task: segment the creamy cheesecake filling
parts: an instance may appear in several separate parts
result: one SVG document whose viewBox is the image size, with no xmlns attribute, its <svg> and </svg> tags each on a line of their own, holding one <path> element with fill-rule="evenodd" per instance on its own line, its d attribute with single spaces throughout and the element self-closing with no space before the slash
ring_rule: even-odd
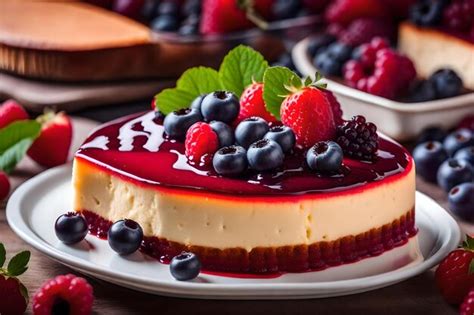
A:
<svg viewBox="0 0 474 315">
<path fill-rule="evenodd" d="M 224 249 L 238 247 L 249 251 L 257 247 L 275 247 L 317 243 L 323 241 L 333 241 L 348 235 L 357 235 L 392 222 L 407 214 L 415 207 L 415 171 L 413 163 L 395 179 L 389 178 L 355 193 L 335 194 L 308 194 L 303 197 L 287 198 L 272 197 L 266 200 L 242 197 L 236 199 L 222 198 L 214 194 L 187 193 L 183 190 L 163 189 L 138 185 L 133 182 L 111 174 L 100 167 L 77 157 L 74 162 L 73 178 L 74 192 L 74 209 L 78 211 L 88 210 L 112 222 L 125 218 L 133 219 L 141 225 L 146 236 L 153 236 L 186 245 L 192 245 Z"/>
</svg>

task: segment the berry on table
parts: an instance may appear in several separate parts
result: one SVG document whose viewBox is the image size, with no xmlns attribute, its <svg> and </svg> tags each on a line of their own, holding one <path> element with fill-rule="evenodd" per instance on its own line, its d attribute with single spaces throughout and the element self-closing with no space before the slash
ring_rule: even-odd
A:
<svg viewBox="0 0 474 315">
<path fill-rule="evenodd" d="M 181 109 L 181 110 L 173 112 L 167 115 L 164 120 L 163 125 L 165 131 L 168 136 L 172 138 L 183 139 L 187 131 L 193 124 L 202 120 L 202 117 L 200 111 L 193 109 Z"/>
<path fill-rule="evenodd" d="M 143 231 L 139 224 L 133 220 L 127 219 L 123 219 L 115 222 L 110 228 L 108 232 L 108 242 L 111 248 L 116 252 L 121 255 L 128 255 L 133 253 L 138 250 L 142 242 L 143 238 Z"/>
<path fill-rule="evenodd" d="M 474 145 L 474 134 L 468 129 L 461 128 L 457 130 L 450 134 L 446 137 L 443 143 L 444 146 L 449 155 L 452 156 L 459 150 L 466 147 Z"/>
<path fill-rule="evenodd" d="M 446 98 L 455 96 L 460 94 L 463 87 L 462 79 L 458 76 L 456 72 L 450 69 L 440 69 L 432 74 L 428 81 L 432 82 L 434 90 L 435 90 L 437 98 Z"/>
<path fill-rule="evenodd" d="M 366 122 L 365 117 L 361 116 L 354 116 L 351 120 L 347 121 L 342 125 L 337 128 L 337 136 L 336 141 L 341 147 L 344 153 L 354 158 L 361 160 L 366 160 L 371 161 L 376 157 L 378 148 L 378 141 L 377 128 L 372 122 Z"/>
<path fill-rule="evenodd" d="M 462 219 L 470 222 L 474 222 L 474 183 L 466 182 L 452 188 L 449 193 L 448 196 L 449 207 L 453 213 L 457 216 Z"/>
<path fill-rule="evenodd" d="M 465 160 L 460 160 L 451 158 L 442 163 L 439 168 L 437 174 L 437 179 L 438 185 L 442 188 L 447 192 L 451 190 L 455 186 L 463 183 L 470 182 L 474 180 L 474 168 Z"/>
<path fill-rule="evenodd" d="M 319 142 L 309 149 L 306 154 L 306 161 L 309 167 L 313 170 L 322 173 L 333 173 L 337 172 L 340 168 L 342 164 L 343 158 L 343 152 L 340 146 L 336 142 L 332 141 L 326 141 L 324 142 Z"/>
<path fill-rule="evenodd" d="M 239 99 L 232 92 L 224 91 L 217 91 L 206 95 L 203 99 L 201 103 L 201 112 L 203 117 L 205 121 L 211 121 L 215 120 L 220 121 L 227 123 L 232 123 L 237 117 L 239 113 L 240 108 Z"/>
<path fill-rule="evenodd" d="M 195 278 L 199 275 L 201 268 L 201 263 L 198 257 L 194 253 L 188 252 L 182 252 L 182 253 L 172 258 L 170 265 L 170 271 L 173 277 L 177 280 L 182 281 L 186 281 L 191 280 Z"/>
<path fill-rule="evenodd" d="M 255 170 L 260 171 L 270 171 L 280 167 L 283 163 L 284 158 L 284 154 L 279 144 L 272 140 L 263 139 L 254 143 L 248 148 L 247 153 L 247 159 L 250 167 Z"/>
<path fill-rule="evenodd" d="M 420 144 L 416 146 L 413 152 L 413 158 L 415 162 L 416 166 L 417 174 L 426 180 L 432 182 L 436 182 L 437 178 L 437 172 L 440 166 L 444 161 L 448 159 L 448 154 L 444 149 L 441 143 L 436 141 L 429 141 Z"/>
<path fill-rule="evenodd" d="M 296 140 L 294 132 L 287 126 L 275 126 L 271 128 L 270 128 L 263 138 L 265 139 L 272 140 L 278 143 L 284 152 L 286 152 L 290 151 L 294 147 Z"/>
<path fill-rule="evenodd" d="M 220 148 L 214 155 L 213 160 L 213 166 L 216 172 L 221 175 L 230 176 L 234 176 L 238 175 L 242 173 L 246 170 L 248 165 L 247 158 L 247 152 L 243 147 L 235 145 Z"/>
<path fill-rule="evenodd" d="M 0 201 L 4 200 L 9 194 L 11 188 L 8 176 L 7 175 L 7 174 L 2 171 L 0 171 Z"/>
<path fill-rule="evenodd" d="M 187 132 L 185 142 L 185 154 L 188 160 L 191 164 L 202 165 L 206 165 L 210 163 L 212 159 L 213 154 L 219 147 L 219 141 L 218 136 L 211 126 L 212 125 L 202 122 L 197 122 L 190 127 Z"/>
<path fill-rule="evenodd" d="M 472 288 L 466 296 L 460 307 L 459 311 L 459 315 L 473 315 L 474 313 L 474 288 Z"/>
<path fill-rule="evenodd" d="M 263 98 L 263 83 L 253 83 L 244 90 L 240 98 L 240 110 L 239 115 L 237 120 L 241 121 L 247 118 L 254 117 L 260 117 L 269 122 L 277 122 L 276 118 L 267 111 Z"/>
<path fill-rule="evenodd" d="M 463 148 L 459 150 L 458 150 L 454 156 L 455 159 L 463 159 L 467 161 L 474 167 L 474 146 L 471 146 Z"/>
<path fill-rule="evenodd" d="M 65 314 L 86 315 L 91 314 L 94 299 L 92 286 L 83 278 L 70 274 L 65 275 L 61 275 L 47 281 L 40 287 L 34 296 L 32 308 L 33 314 L 38 315 Z"/>
<path fill-rule="evenodd" d="M 77 212 L 69 212 L 60 216 L 59 216 L 55 222 L 55 232 L 58 239 L 65 244 L 70 245 L 75 244 L 83 240 L 86 236 L 88 232 L 88 225 L 86 220 L 84 216 Z"/>
<path fill-rule="evenodd" d="M 417 25 L 422 26 L 434 26 L 440 23 L 443 15 L 443 11 L 446 1 L 442 0 L 420 0 L 410 7 L 409 14 L 410 20 Z"/>
<path fill-rule="evenodd" d="M 5 127 L 14 121 L 23 120 L 29 119 L 29 115 L 25 110 L 20 104 L 13 100 L 6 100 L 0 107 L 0 129 Z"/>
<path fill-rule="evenodd" d="M 219 148 L 222 147 L 229 146 L 233 144 L 234 144 L 234 132 L 230 126 L 220 121 L 213 121 L 209 123 L 209 124 L 214 132 L 216 133 L 218 138 L 219 144 Z"/>
<path fill-rule="evenodd" d="M 435 275 L 436 283 L 442 295 L 447 302 L 451 304 L 460 304 L 472 288 L 474 283 L 474 273 L 472 273 L 472 267 L 474 264 L 474 239 L 467 235 L 467 239 L 459 249 L 453 251 L 441 262 L 436 270 Z"/>
<path fill-rule="evenodd" d="M 251 117 L 246 119 L 239 123 L 239 124 L 235 130 L 235 139 L 238 144 L 243 147 L 247 148 L 253 143 L 263 138 L 266 133 L 268 132 L 269 128 L 268 123 L 263 118 L 257 117 Z"/>
</svg>

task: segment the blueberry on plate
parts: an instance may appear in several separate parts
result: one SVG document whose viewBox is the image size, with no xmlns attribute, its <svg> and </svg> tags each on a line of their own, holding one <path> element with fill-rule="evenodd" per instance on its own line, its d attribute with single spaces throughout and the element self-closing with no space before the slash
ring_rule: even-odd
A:
<svg viewBox="0 0 474 315">
<path fill-rule="evenodd" d="M 224 147 L 216 152 L 213 157 L 213 166 L 216 172 L 221 175 L 230 176 L 234 176 L 238 175 L 242 173 L 246 170 L 248 166 L 247 157 L 247 152 L 243 147 L 235 145 Z"/>
<path fill-rule="evenodd" d="M 418 145 L 419 144 L 430 141 L 437 141 L 442 143 L 446 137 L 447 136 L 447 132 L 443 129 L 439 127 L 435 126 L 431 126 L 426 128 L 422 130 L 416 141 Z"/>
<path fill-rule="evenodd" d="M 161 15 L 152 20 L 151 25 L 150 25 L 153 30 L 157 31 L 170 32 L 175 31 L 177 30 L 179 26 L 179 22 L 176 16 L 165 14 L 167 15 Z"/>
<path fill-rule="evenodd" d="M 206 93 L 195 98 L 192 102 L 190 106 L 191 109 L 194 109 L 199 111 L 199 112 L 201 111 L 201 107 L 202 101 L 206 95 Z"/>
<path fill-rule="evenodd" d="M 219 147 L 223 147 L 230 146 L 234 143 L 234 133 L 231 127 L 228 125 L 220 121 L 211 121 L 210 125 L 214 132 L 217 134 L 219 142 Z"/>
<path fill-rule="evenodd" d="M 437 181 L 439 186 L 443 188 L 446 192 L 450 191 L 454 186 L 464 183 L 474 181 L 474 168 L 465 160 L 460 160 L 451 158 L 442 163 L 438 170 L 437 177 Z"/>
<path fill-rule="evenodd" d="M 446 1 L 440 0 L 422 0 L 417 2 L 410 7 L 409 13 L 409 17 L 411 21 L 417 25 L 424 26 L 434 26 L 441 22 L 443 11 Z"/>
<path fill-rule="evenodd" d="M 444 146 L 449 155 L 452 156 L 459 150 L 466 147 L 474 145 L 474 136 L 472 132 L 468 129 L 462 128 L 464 129 L 459 129 L 448 135 L 445 139 L 443 143 Z"/>
<path fill-rule="evenodd" d="M 259 171 L 268 171 L 273 170 L 279 167 L 283 164 L 284 158 L 284 154 L 282 149 L 278 143 L 272 140 L 262 139 L 250 145 L 247 152 L 247 159 L 249 164 L 252 169 Z"/>
<path fill-rule="evenodd" d="M 334 58 L 328 53 L 324 51 L 324 52 L 317 54 L 313 62 L 317 69 L 323 74 L 329 76 L 340 76 L 342 73 L 342 63 L 337 60 Z"/>
<path fill-rule="evenodd" d="M 351 46 L 339 42 L 335 42 L 331 44 L 330 44 L 326 50 L 325 52 L 329 54 L 331 58 L 335 59 L 341 63 L 342 64 L 349 59 L 350 59 L 353 49 Z"/>
<path fill-rule="evenodd" d="M 450 69 L 441 69 L 432 74 L 432 75 L 428 80 L 432 82 L 437 98 L 446 98 L 456 96 L 460 94 L 463 87 L 462 79 L 458 76 L 456 72 Z"/>
<path fill-rule="evenodd" d="M 313 58 L 331 44 L 336 41 L 336 37 L 330 34 L 325 33 L 323 34 L 313 36 L 309 39 L 308 46 L 308 54 Z"/>
<path fill-rule="evenodd" d="M 448 198 L 449 206 L 452 212 L 457 216 L 462 219 L 470 222 L 474 222 L 474 183 L 463 183 L 459 185 L 452 188 L 449 193 Z"/>
<path fill-rule="evenodd" d="M 440 142 L 436 141 L 429 141 L 423 143 L 416 146 L 413 152 L 413 158 L 415 162 L 417 174 L 419 175 L 427 181 L 433 182 L 437 182 L 437 172 L 440 166 L 444 161 L 448 159 L 448 155 Z"/>
<path fill-rule="evenodd" d="M 194 253 L 188 252 L 183 252 L 176 256 L 171 260 L 170 267 L 170 272 L 174 278 L 180 281 L 184 281 L 191 280 L 195 278 L 199 275 L 201 268 L 201 263 L 198 257 Z"/>
<path fill-rule="evenodd" d="M 83 240 L 86 236 L 88 232 L 88 226 L 87 222 L 85 218 L 82 214 L 75 212 L 69 212 L 58 217 L 55 223 L 55 232 L 58 239 L 65 244 L 70 245 L 77 243 Z"/>
<path fill-rule="evenodd" d="M 460 149 L 459 152 L 458 150 L 454 156 L 455 159 L 462 159 L 467 160 L 474 168 L 474 146 L 470 146 Z"/>
<path fill-rule="evenodd" d="M 237 143 L 243 147 L 247 148 L 253 143 L 263 138 L 269 129 L 268 123 L 263 118 L 257 117 L 250 117 L 240 122 L 235 131 L 235 138 Z"/>
<path fill-rule="evenodd" d="M 284 152 L 288 152 L 289 151 L 294 147 L 296 140 L 295 135 L 293 131 L 290 127 L 286 126 L 275 126 L 271 128 L 270 128 L 263 138 L 265 139 L 272 140 L 278 143 Z"/>
<path fill-rule="evenodd" d="M 127 219 L 123 219 L 115 222 L 110 228 L 108 232 L 108 242 L 111 248 L 116 252 L 121 255 L 128 255 L 133 253 L 138 250 L 142 242 L 143 238 L 143 231 L 139 224 L 133 220 Z"/>
<path fill-rule="evenodd" d="M 164 120 L 163 125 L 165 131 L 168 136 L 172 138 L 176 138 L 180 139 L 185 137 L 187 131 L 193 124 L 202 120 L 202 117 L 199 111 L 194 109 L 181 109 L 181 110 L 173 112 L 167 115 Z"/>
<path fill-rule="evenodd" d="M 429 80 L 424 80 L 419 82 L 411 89 L 410 94 L 408 100 L 411 102 L 424 102 L 434 100 L 437 98 L 437 93 L 434 86 L 433 82 Z"/>
<path fill-rule="evenodd" d="M 205 120 L 209 122 L 215 120 L 221 121 L 226 123 L 230 123 L 234 121 L 237 117 L 239 113 L 240 109 L 240 105 L 239 100 L 236 95 L 231 92 L 225 91 L 216 91 L 206 95 L 202 101 L 201 106 L 201 112 Z"/>
<path fill-rule="evenodd" d="M 342 164 L 343 158 L 343 153 L 342 149 L 336 142 L 330 141 L 323 141 L 317 143 L 307 151 L 306 156 L 306 161 L 310 169 L 323 173 L 332 173 L 337 172 L 340 168 Z"/>
</svg>

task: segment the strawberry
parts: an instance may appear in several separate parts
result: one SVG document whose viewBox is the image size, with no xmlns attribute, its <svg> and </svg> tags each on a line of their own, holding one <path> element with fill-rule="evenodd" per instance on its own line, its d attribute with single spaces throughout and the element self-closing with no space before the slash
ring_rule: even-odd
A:
<svg viewBox="0 0 474 315">
<path fill-rule="evenodd" d="M 221 34 L 241 30 L 252 27 L 256 24 L 262 27 L 265 27 L 264 23 L 259 16 L 260 14 L 265 17 L 269 17 L 269 9 L 271 7 L 274 0 L 256 0 L 252 1 L 236 0 L 203 0 L 202 7 L 200 30 L 201 34 Z"/>
<path fill-rule="evenodd" d="M 440 264 L 437 269 L 435 275 L 437 285 L 441 293 L 447 302 L 453 304 L 460 304 L 469 291 L 474 288 L 474 238 L 467 236 L 467 240 L 463 244 L 461 248 L 451 252 Z"/>
<path fill-rule="evenodd" d="M 336 0 L 330 4 L 326 11 L 325 16 L 326 20 L 332 23 L 340 23 L 346 25 L 352 21 L 358 18 L 366 17 L 379 18 L 384 18 L 389 16 L 387 8 L 384 5 L 382 1 L 376 0 Z"/>
<path fill-rule="evenodd" d="M 29 115 L 25 110 L 20 104 L 13 100 L 6 100 L 0 107 L 0 128 L 5 127 L 11 123 L 18 120 L 24 120 L 29 119 Z"/>
<path fill-rule="evenodd" d="M 263 98 L 263 83 L 253 83 L 244 90 L 240 98 L 240 111 L 237 120 L 239 122 L 247 118 L 256 116 L 264 119 L 268 122 L 277 122 L 276 118 L 266 110 L 265 104 Z"/>
<path fill-rule="evenodd" d="M 16 278 L 27 270 L 27 266 L 30 256 L 30 252 L 26 251 L 20 253 L 16 255 L 11 259 L 6 268 L 2 268 L 5 262 L 6 255 L 4 245 L 0 242 L 0 314 L 5 315 L 16 315 L 23 314 L 26 310 L 28 303 L 28 292 L 24 285 Z"/>
<path fill-rule="evenodd" d="M 197 122 L 190 127 L 187 132 L 185 142 L 185 154 L 189 161 L 193 164 L 201 165 L 200 166 L 209 164 L 212 160 L 213 154 L 217 151 L 219 144 L 218 136 L 217 135 L 209 124 L 202 122 Z"/>
<path fill-rule="evenodd" d="M 10 191 L 10 183 L 7 174 L 1 171 L 0 172 L 0 201 L 4 200 L 8 195 Z"/>
<path fill-rule="evenodd" d="M 39 164 L 46 167 L 52 167 L 66 163 L 67 161 L 72 140 L 72 126 L 70 118 L 63 112 L 56 114 L 52 112 L 48 112 L 36 119 L 42 124 L 41 134 L 34 142 L 27 152 L 30 158 Z"/>
<path fill-rule="evenodd" d="M 334 95 L 331 91 L 324 89 L 320 90 L 324 93 L 327 100 L 331 107 L 331 109 L 333 114 L 333 118 L 336 126 L 337 126 L 341 125 L 344 121 L 342 117 L 343 116 L 343 112 L 340 104 Z"/>
<path fill-rule="evenodd" d="M 327 98 L 325 93 L 321 90 L 312 86 L 306 86 L 285 98 L 280 109 L 281 120 L 283 124 L 291 128 L 295 134 L 297 144 L 305 148 L 309 148 L 319 141 L 324 141 L 333 139 L 336 132 L 336 128 L 330 103 Z"/>
<path fill-rule="evenodd" d="M 474 289 L 471 289 L 467 296 L 465 297 L 463 302 L 460 307 L 459 313 L 461 314 L 459 315 L 474 315 Z"/>
</svg>

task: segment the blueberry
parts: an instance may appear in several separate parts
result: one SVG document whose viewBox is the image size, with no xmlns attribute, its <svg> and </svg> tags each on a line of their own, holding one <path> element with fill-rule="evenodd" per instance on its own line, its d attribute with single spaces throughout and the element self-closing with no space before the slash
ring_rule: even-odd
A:
<svg viewBox="0 0 474 315">
<path fill-rule="evenodd" d="M 452 212 L 457 216 L 462 219 L 470 222 L 474 222 L 474 183 L 463 183 L 459 185 L 452 188 L 449 193 L 448 198 L 449 206 Z"/>
<path fill-rule="evenodd" d="M 295 17 L 302 6 L 301 0 L 276 0 L 273 5 L 271 9 L 272 15 L 276 20 L 279 20 L 291 18 Z"/>
<path fill-rule="evenodd" d="M 446 138 L 447 134 L 445 130 L 437 126 L 431 126 L 422 130 L 422 131 L 418 137 L 416 142 L 418 144 L 430 141 L 437 141 L 442 143 L 445 138 Z"/>
<path fill-rule="evenodd" d="M 209 123 L 211 127 L 217 135 L 218 137 L 219 143 L 219 147 L 224 147 L 232 145 L 234 142 L 234 133 L 231 127 L 228 125 L 220 121 L 213 121 Z"/>
<path fill-rule="evenodd" d="M 457 151 L 463 148 L 474 145 L 474 135 L 469 129 L 463 128 L 455 131 L 447 136 L 444 141 L 443 144 L 446 150 L 450 156 L 454 156 Z"/>
<path fill-rule="evenodd" d="M 325 51 L 331 58 L 335 59 L 341 63 L 343 63 L 348 60 L 351 56 L 353 48 L 350 46 L 342 43 L 337 42 L 331 43 Z"/>
<path fill-rule="evenodd" d="M 410 92 L 409 98 L 407 99 L 411 102 L 423 102 L 430 101 L 436 99 L 437 95 L 433 82 L 429 80 L 424 80 L 417 83 Z"/>
<path fill-rule="evenodd" d="M 183 252 L 176 256 L 171 260 L 170 267 L 170 271 L 173 277 L 178 280 L 183 281 L 191 280 L 195 278 L 199 275 L 201 268 L 201 263 L 198 257 L 194 253 L 188 252 Z"/>
<path fill-rule="evenodd" d="M 88 232 L 88 225 L 86 220 L 82 214 L 75 212 L 69 212 L 58 217 L 55 223 L 55 232 L 58 239 L 64 243 L 69 245 L 77 243 L 83 240 L 86 236 Z"/>
<path fill-rule="evenodd" d="M 342 149 L 336 142 L 330 141 L 325 141 L 317 143 L 307 151 L 306 156 L 306 161 L 309 167 L 313 170 L 323 173 L 332 173 L 337 172 L 340 168 L 342 164 L 343 158 L 343 153 Z"/>
<path fill-rule="evenodd" d="M 421 26 L 434 26 L 441 22 L 443 11 L 446 1 L 442 0 L 420 0 L 410 7 L 409 14 L 410 20 L 414 23 Z"/>
<path fill-rule="evenodd" d="M 146 0 L 141 10 L 141 15 L 147 20 L 151 20 L 156 17 L 158 12 L 159 2 L 155 0 Z"/>
<path fill-rule="evenodd" d="M 201 104 L 201 112 L 205 120 L 208 121 L 218 120 L 226 123 L 230 123 L 234 121 L 237 117 L 239 113 L 240 107 L 239 100 L 236 95 L 231 92 L 225 91 L 216 91 L 205 96 Z"/>
<path fill-rule="evenodd" d="M 251 117 L 246 119 L 239 123 L 239 124 L 235 130 L 235 138 L 237 143 L 243 147 L 247 148 L 253 143 L 263 138 L 269 129 L 268 123 L 262 118 L 258 117 Z"/>
<path fill-rule="evenodd" d="M 262 139 L 250 145 L 250 146 L 247 152 L 247 156 L 248 162 L 251 168 L 258 171 L 269 171 L 275 169 L 279 167 L 283 164 L 284 156 L 283 151 L 278 143 L 272 140 Z"/>
<path fill-rule="evenodd" d="M 342 63 L 338 61 L 334 58 L 328 53 L 327 52 L 323 52 L 321 53 L 316 55 L 314 59 L 314 63 L 316 67 L 323 75 L 332 76 L 340 76 L 342 73 Z"/>
<path fill-rule="evenodd" d="M 270 127 L 269 131 L 265 134 L 264 139 L 272 140 L 278 143 L 284 152 L 288 152 L 289 151 L 294 147 L 296 139 L 295 140 L 295 135 L 293 131 L 290 127 L 286 126 L 276 126 L 271 128 Z"/>
<path fill-rule="evenodd" d="M 199 27 L 198 25 L 190 24 L 183 24 L 179 29 L 178 31 L 180 35 L 187 36 L 195 35 L 199 34 Z"/>
<path fill-rule="evenodd" d="M 213 161 L 213 166 L 216 172 L 221 175 L 229 176 L 233 176 L 238 175 L 242 173 L 246 170 L 248 165 L 247 158 L 247 153 L 245 149 L 240 146 L 232 145 L 220 149 L 214 154 Z"/>
<path fill-rule="evenodd" d="M 441 143 L 436 141 L 430 141 L 422 143 L 416 146 L 413 152 L 413 157 L 415 161 L 417 174 L 426 180 L 432 182 L 436 182 L 437 178 L 437 172 L 440 166 L 444 161 L 448 159 L 448 154 L 444 149 Z"/>
<path fill-rule="evenodd" d="M 199 111 L 199 112 L 201 111 L 201 107 L 202 101 L 206 95 L 206 93 L 195 98 L 192 102 L 190 106 L 191 109 L 195 109 Z"/>
<path fill-rule="evenodd" d="M 182 6 L 181 11 L 183 16 L 198 15 L 200 15 L 201 11 L 201 0 L 186 0 Z"/>
<path fill-rule="evenodd" d="M 178 19 L 174 16 L 170 15 L 161 15 L 152 20 L 151 25 L 150 25 L 153 30 L 158 31 L 170 32 L 175 31 L 179 28 L 179 23 Z"/>
<path fill-rule="evenodd" d="M 465 160 L 459 160 L 451 158 L 442 163 L 438 170 L 437 177 L 438 185 L 442 187 L 447 192 L 453 187 L 462 183 L 474 181 L 474 168 Z"/>
<path fill-rule="evenodd" d="M 169 137 L 181 139 L 185 136 L 187 131 L 191 125 L 202 120 L 202 117 L 198 110 L 192 109 L 183 109 L 178 111 L 173 112 L 167 115 L 164 120 L 163 125 L 165 131 Z"/>
<path fill-rule="evenodd" d="M 432 75 L 428 80 L 432 82 L 437 98 L 446 98 L 455 96 L 460 94 L 463 87 L 462 79 L 458 76 L 456 72 L 450 69 L 441 69 L 432 74 Z"/>
<path fill-rule="evenodd" d="M 471 146 L 463 148 L 459 150 L 458 150 L 454 156 L 455 159 L 463 159 L 467 161 L 474 167 L 474 146 Z"/>
<path fill-rule="evenodd" d="M 319 53 L 321 52 L 328 46 L 336 40 L 336 37 L 330 34 L 325 33 L 323 34 L 317 35 L 310 38 L 308 44 L 308 54 L 313 58 Z"/>
<path fill-rule="evenodd" d="M 143 230 L 137 222 L 128 219 L 124 219 L 115 222 L 110 228 L 108 232 L 108 242 L 111 248 L 116 252 L 121 255 L 128 255 L 133 253 L 138 250 L 142 242 L 143 238 Z"/>
<path fill-rule="evenodd" d="M 174 1 L 164 1 L 160 3 L 158 7 L 158 11 L 159 15 L 167 15 L 178 16 L 179 14 L 179 4 Z"/>
</svg>

